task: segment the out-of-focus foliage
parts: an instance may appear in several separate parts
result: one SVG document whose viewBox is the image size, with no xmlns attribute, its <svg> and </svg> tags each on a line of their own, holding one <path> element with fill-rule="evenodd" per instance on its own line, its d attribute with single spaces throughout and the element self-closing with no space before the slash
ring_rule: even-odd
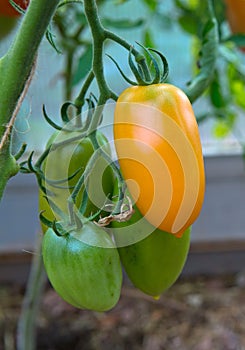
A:
<svg viewBox="0 0 245 350">
<path fill-rule="evenodd" d="M 230 30 L 227 20 L 225 0 L 221 1 L 213 1 L 215 15 L 219 25 L 219 35 L 220 45 L 219 58 L 217 64 L 216 71 L 212 82 L 205 96 L 210 104 L 208 112 L 198 116 L 198 120 L 201 121 L 211 117 L 215 119 L 213 130 L 214 137 L 224 137 L 231 132 L 239 113 L 244 113 L 245 109 L 245 75 L 244 56 L 238 48 L 244 43 L 245 35 L 233 35 Z M 199 0 L 174 0 L 175 8 L 174 14 L 175 20 L 185 33 L 189 34 L 193 40 L 193 50 L 192 54 L 193 68 L 195 71 L 196 62 L 198 65 L 199 57 L 199 50 L 201 33 L 205 18 L 205 14 L 207 11 L 207 2 Z"/>
<path fill-rule="evenodd" d="M 245 75 L 244 58 L 238 46 L 244 44 L 245 35 L 232 34 L 227 21 L 225 0 L 221 1 L 213 1 L 215 15 L 219 25 L 220 52 L 218 62 L 213 80 L 204 97 L 208 106 L 207 111 L 196 116 L 199 123 L 211 117 L 214 121 L 213 133 L 217 137 L 224 137 L 231 131 L 236 122 L 237 116 L 245 111 Z M 109 13 L 101 18 L 103 25 L 109 29 L 116 30 L 124 29 L 132 30 L 132 37 L 134 28 L 142 28 L 142 43 L 147 47 L 153 47 L 157 49 L 156 34 L 160 35 L 161 31 L 168 30 L 177 25 L 185 34 L 190 36 L 192 43 L 192 49 L 190 53 L 194 75 L 201 61 L 200 52 L 203 28 L 207 16 L 208 8 L 207 1 L 197 0 L 176 0 L 163 2 L 159 0 L 139 0 L 147 11 L 142 15 L 132 16 L 130 11 L 127 16 L 118 18 L 112 17 Z M 75 86 L 83 80 L 91 68 L 92 52 L 91 38 L 88 34 L 86 21 L 82 4 L 72 3 L 60 7 L 55 17 L 54 29 L 57 34 L 56 43 L 58 49 L 66 54 L 66 65 L 63 76 L 65 80 L 65 96 L 69 99 Z M 96 2 L 101 10 L 105 4 L 117 8 L 131 4 L 132 0 L 101 0 Z M 155 26 L 150 26 L 149 21 L 157 21 L 159 31 L 155 34 Z"/>
</svg>

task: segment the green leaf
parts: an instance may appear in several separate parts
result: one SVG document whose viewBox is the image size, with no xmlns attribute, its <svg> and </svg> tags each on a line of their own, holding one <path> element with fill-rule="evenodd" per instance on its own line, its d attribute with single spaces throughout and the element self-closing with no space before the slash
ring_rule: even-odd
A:
<svg viewBox="0 0 245 350">
<path fill-rule="evenodd" d="M 80 12 L 76 11 L 75 16 L 75 21 L 81 25 L 82 25 L 86 26 L 87 24 L 87 20 L 85 14 L 79 11 Z"/>
<path fill-rule="evenodd" d="M 143 1 L 151 11 L 155 11 L 158 5 L 158 0 L 143 0 Z"/>
<path fill-rule="evenodd" d="M 88 45 L 86 50 L 83 53 L 78 61 L 78 64 L 73 76 L 72 85 L 73 86 L 74 86 L 78 83 L 87 75 L 90 70 L 92 66 L 92 45 Z"/>
<path fill-rule="evenodd" d="M 223 117 L 222 119 L 217 119 L 214 125 L 213 129 L 213 133 L 214 137 L 219 138 L 223 138 L 227 136 L 232 130 L 234 126 L 236 119 L 236 114 L 232 112 L 224 112 Z M 220 114 L 216 117 L 221 118 L 221 115 Z"/>
<path fill-rule="evenodd" d="M 245 76 L 240 73 L 237 69 L 236 64 L 229 64 L 227 71 L 228 78 L 230 91 L 230 94 L 233 98 L 236 104 L 240 107 L 244 109 L 245 109 L 245 87 L 244 89 L 245 83 Z"/>
<path fill-rule="evenodd" d="M 189 12 L 191 13 L 181 15 L 178 19 L 178 22 L 182 29 L 188 33 L 194 35 L 195 35 L 198 33 L 199 29 L 198 30 L 199 24 L 199 23 L 196 17 L 195 16 L 194 17 L 192 12 Z"/>
<path fill-rule="evenodd" d="M 240 80 L 235 80 L 232 85 L 232 91 L 234 95 L 236 103 L 241 107 L 244 109 L 245 109 L 245 91 L 244 82 L 243 82 Z"/>
<path fill-rule="evenodd" d="M 233 47 L 228 47 L 224 45 L 222 45 L 219 47 L 219 51 L 220 53 L 223 57 L 229 64 L 228 69 L 229 67 L 229 71 L 232 67 L 233 72 L 232 74 L 239 74 L 239 78 L 243 80 L 245 83 L 245 67 L 241 60 L 240 59 L 237 53 L 234 49 Z M 229 77 L 231 77 L 231 73 L 230 71 L 229 73 Z"/>
<path fill-rule="evenodd" d="M 213 75 L 215 70 L 216 62 L 218 55 L 219 39 L 218 30 L 218 26 L 217 22 L 212 13 L 210 13 L 209 18 L 204 27 L 202 35 L 202 44 L 200 54 L 200 58 L 199 62 L 200 70 L 199 72 L 189 84 L 187 90 L 186 88 L 186 93 L 192 103 L 205 92 L 209 85 L 211 80 L 213 79 Z"/>
<path fill-rule="evenodd" d="M 144 45 L 145 47 L 154 48 L 155 46 L 154 40 L 151 32 L 149 29 L 146 29 L 144 35 Z"/>
<path fill-rule="evenodd" d="M 237 45 L 235 46 L 241 47 L 245 47 L 245 34 L 235 34 L 231 36 L 230 36 L 224 40 L 227 41 L 231 41 Z"/>
<path fill-rule="evenodd" d="M 187 13 L 190 9 L 190 8 L 187 3 L 186 1 L 180 0 L 175 0 L 175 6 L 179 8 L 181 10 L 185 12 L 187 11 Z"/>
<path fill-rule="evenodd" d="M 200 1 L 201 0 L 189 0 L 188 3 L 190 7 L 190 8 L 195 9 L 197 9 L 199 5 Z"/>
<path fill-rule="evenodd" d="M 118 29 L 128 29 L 135 28 L 140 26 L 144 23 L 144 19 L 143 18 L 135 19 L 137 20 L 123 19 L 115 20 L 111 18 L 107 17 L 109 18 L 104 18 L 102 21 L 104 26 L 106 27 L 110 27 Z"/>
<path fill-rule="evenodd" d="M 225 107 L 227 105 L 228 101 L 225 97 L 222 90 L 222 86 L 220 80 L 220 78 L 217 71 L 216 72 L 215 77 L 213 81 L 211 83 L 209 92 L 210 100 L 213 106 L 217 108 Z"/>
<path fill-rule="evenodd" d="M 224 122 L 223 121 L 219 121 L 217 122 L 216 122 L 213 128 L 213 133 L 214 137 L 219 138 L 223 138 L 227 136 L 229 134 L 230 130 L 229 126 Z"/>
</svg>

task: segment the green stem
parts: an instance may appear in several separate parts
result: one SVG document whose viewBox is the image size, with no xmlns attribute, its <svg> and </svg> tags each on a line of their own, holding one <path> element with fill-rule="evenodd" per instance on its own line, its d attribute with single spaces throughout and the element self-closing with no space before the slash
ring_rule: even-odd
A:
<svg viewBox="0 0 245 350">
<path fill-rule="evenodd" d="M 91 31 L 93 43 L 93 59 L 92 66 L 93 72 L 97 81 L 100 93 L 106 99 L 110 99 L 110 90 L 107 84 L 104 73 L 103 66 L 103 48 L 105 37 L 105 32 L 104 28 L 101 23 L 98 13 L 97 5 L 95 0 L 84 0 L 84 6 L 85 14 L 87 18 Z"/>
<path fill-rule="evenodd" d="M 73 61 L 74 51 L 72 50 L 73 51 L 69 51 L 66 56 L 66 60 L 65 79 L 65 98 L 68 102 L 69 101 L 72 99 L 72 79 Z"/>
<path fill-rule="evenodd" d="M 108 30 L 105 30 L 105 36 L 106 38 L 118 43 L 120 45 L 129 51 L 133 54 L 137 63 L 142 67 L 143 71 L 147 72 L 149 75 L 149 69 L 147 65 L 145 56 L 141 54 L 130 44 L 127 41 L 116 34 Z"/>
<path fill-rule="evenodd" d="M 91 31 L 92 35 L 93 47 L 93 53 L 92 70 L 97 82 L 100 94 L 98 104 L 98 108 L 96 108 L 93 117 L 92 121 L 89 127 L 88 134 L 96 130 L 100 122 L 102 113 L 103 107 L 107 101 L 111 96 L 111 91 L 108 86 L 105 78 L 103 64 L 103 49 L 105 38 L 105 30 L 101 23 L 98 12 L 97 6 L 95 0 L 84 0 L 84 9 Z"/>
<path fill-rule="evenodd" d="M 96 135 L 96 131 L 89 136 L 93 145 L 94 149 L 98 155 L 105 159 L 109 166 L 110 165 L 113 170 L 114 174 L 115 174 L 117 179 L 118 193 L 118 200 L 116 205 L 112 213 L 117 215 L 120 211 L 121 206 L 123 201 L 126 188 L 126 185 L 121 173 L 115 162 L 113 162 L 110 156 L 101 148 L 99 144 Z"/>
<path fill-rule="evenodd" d="M 32 0 L 24 17 L 15 39 L 7 53 L 0 60 L 0 148 L 0 200 L 7 182 L 9 178 L 18 172 L 18 166 L 11 153 L 10 147 L 11 143 L 11 133 L 14 122 L 13 114 L 23 93 L 37 55 L 37 51 L 40 43 L 46 31 L 55 10 L 60 0 Z"/>
<path fill-rule="evenodd" d="M 85 97 L 86 93 L 94 78 L 94 73 L 92 69 L 88 74 L 83 85 L 81 90 L 79 94 L 75 100 L 74 103 L 75 105 L 81 113 L 81 109 L 84 104 L 85 100 Z"/>
<path fill-rule="evenodd" d="M 22 307 L 21 313 L 18 324 L 17 337 L 17 350 L 32 350 L 36 349 L 36 328 L 37 316 L 39 309 L 40 301 L 42 293 L 46 279 L 46 275 L 43 263 L 41 251 L 41 237 L 38 243 L 37 249 L 33 258 L 30 274 L 28 282 Z"/>
<path fill-rule="evenodd" d="M 132 52 L 135 57 L 137 63 L 138 63 L 147 70 L 146 58 L 142 55 L 125 40 L 119 36 L 112 32 L 104 28 L 101 22 L 99 17 L 97 5 L 95 0 L 84 0 L 84 9 L 87 20 L 92 33 L 93 49 L 93 57 L 92 68 L 88 75 L 82 88 L 78 96 L 75 101 L 75 105 L 79 108 L 83 107 L 85 95 L 87 90 L 94 78 L 96 79 L 99 88 L 100 96 L 99 100 L 98 105 L 103 105 L 111 98 L 116 101 L 118 97 L 108 86 L 105 78 L 103 66 L 103 49 L 105 40 L 108 39 L 112 40 L 116 42 L 128 50 Z M 98 124 L 99 113 L 95 113 L 94 117 L 92 118 L 96 120 L 92 123 L 92 127 L 96 127 Z"/>
<path fill-rule="evenodd" d="M 51 1 L 47 0 L 32 0 L 23 20 L 14 42 L 6 54 L 1 60 L 1 70 L 0 91 L 4 91 L 4 94 L 1 94 L 0 99 L 0 136 L 4 130 L 3 124 L 9 121 L 18 100 L 23 90 L 32 68 L 34 60 L 36 56 L 39 45 L 45 33 L 59 0 L 55 0 Z"/>
</svg>

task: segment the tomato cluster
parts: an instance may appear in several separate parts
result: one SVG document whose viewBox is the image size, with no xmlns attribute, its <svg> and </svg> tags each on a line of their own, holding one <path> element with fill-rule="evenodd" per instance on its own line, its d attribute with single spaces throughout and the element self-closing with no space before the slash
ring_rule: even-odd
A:
<svg viewBox="0 0 245 350">
<path fill-rule="evenodd" d="M 56 291 L 69 303 L 77 307 L 100 311 L 110 310 L 119 301 L 122 281 L 122 265 L 135 287 L 147 294 L 157 298 L 176 281 L 182 270 L 189 251 L 191 226 L 201 211 L 205 187 L 203 158 L 197 125 L 191 105 L 185 94 L 179 88 L 166 84 L 156 84 L 148 86 L 139 86 L 127 89 L 121 94 L 116 105 L 114 123 L 114 133 L 115 145 L 121 172 L 127 183 L 127 189 L 124 195 L 133 215 L 124 220 L 125 200 L 120 213 L 106 212 L 105 199 L 111 199 L 108 208 L 115 208 L 119 194 L 121 177 L 116 177 L 103 154 L 110 156 L 110 147 L 106 138 L 100 131 L 96 132 L 97 146 L 104 148 L 94 162 L 87 180 L 87 170 L 95 154 L 94 143 L 89 135 L 79 140 L 79 132 L 65 130 L 54 133 L 47 145 L 48 154 L 42 164 L 42 171 L 40 197 L 40 210 L 49 221 L 56 222 L 51 229 L 42 224 L 44 235 L 42 248 L 44 262 L 49 279 Z M 80 188 L 73 199 L 75 223 L 71 219 L 71 208 L 68 204 L 68 200 L 79 184 Z M 106 230 L 100 225 L 101 219 L 94 223 L 97 212 L 105 219 L 120 218 L 110 221 Z M 83 201 L 87 194 L 87 202 Z"/>
<path fill-rule="evenodd" d="M 68 208 L 67 201 L 72 191 L 78 180 L 83 173 L 89 160 L 94 152 L 93 146 L 89 137 L 74 141 L 80 134 L 76 131 L 68 131 L 62 130 L 56 132 L 52 135 L 47 143 L 47 148 L 51 146 L 49 154 L 42 166 L 42 170 L 47 180 L 45 186 L 47 190 L 52 191 L 51 202 L 48 202 L 42 191 L 40 191 L 39 202 L 40 211 L 45 211 L 45 215 L 49 220 L 62 219 L 52 208 L 52 204 L 57 205 L 62 212 L 68 215 Z M 87 182 L 85 180 L 86 189 L 89 194 L 89 199 L 83 215 L 88 216 L 96 213 L 105 203 L 105 198 L 110 196 L 113 191 L 113 174 L 111 169 L 103 158 L 99 158 L 93 168 L 93 171 Z M 107 139 L 101 132 L 97 132 L 97 139 L 100 146 L 105 152 L 110 153 L 110 148 Z M 80 207 L 84 189 L 80 191 L 76 201 L 76 206 Z M 49 184 L 48 182 L 52 181 L 61 182 L 59 186 L 56 187 Z M 60 147 L 52 149 L 52 144 L 63 143 Z M 43 223 L 42 228 L 44 232 L 48 229 Z"/>
</svg>

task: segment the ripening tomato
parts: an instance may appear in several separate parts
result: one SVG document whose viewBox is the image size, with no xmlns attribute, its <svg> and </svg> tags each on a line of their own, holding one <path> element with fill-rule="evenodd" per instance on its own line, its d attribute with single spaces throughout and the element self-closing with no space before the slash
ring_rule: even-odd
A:
<svg viewBox="0 0 245 350">
<path fill-rule="evenodd" d="M 17 11 L 16 11 L 14 7 L 10 4 L 9 0 L 0 0 L 0 17 L 17 17 L 21 14 Z M 30 0 L 15 0 L 14 2 L 24 10 L 28 7 L 29 1 Z"/>
<path fill-rule="evenodd" d="M 227 19 L 229 23 L 231 29 L 234 34 L 238 33 L 239 34 L 245 34 L 245 0 L 224 0 L 226 1 L 226 5 Z M 242 50 L 245 51 L 245 47 L 243 47 Z"/>
<path fill-rule="evenodd" d="M 119 222 L 113 221 L 111 225 L 115 243 L 116 243 L 122 264 L 128 277 L 135 287 L 147 294 L 157 298 L 164 292 L 173 285 L 181 273 L 188 255 L 191 235 L 190 236 L 191 228 L 186 229 L 181 238 L 179 238 L 171 234 L 155 228 L 148 221 L 144 219 L 134 204 L 134 213 L 128 221 L 124 222 Z M 115 186 L 113 199 L 117 197 L 118 191 L 117 186 Z"/>
<path fill-rule="evenodd" d="M 198 128 L 195 116 L 190 102 L 182 90 L 170 84 L 153 84 L 155 85 L 129 87 L 121 94 L 116 104 L 114 115 L 114 132 L 115 146 L 121 171 L 123 176 L 127 183 L 128 189 L 140 212 L 153 226 L 167 232 L 172 233 L 180 237 L 187 228 L 191 226 L 198 216 L 201 210 L 204 198 L 205 184 L 205 176 L 202 150 Z"/>
</svg>

